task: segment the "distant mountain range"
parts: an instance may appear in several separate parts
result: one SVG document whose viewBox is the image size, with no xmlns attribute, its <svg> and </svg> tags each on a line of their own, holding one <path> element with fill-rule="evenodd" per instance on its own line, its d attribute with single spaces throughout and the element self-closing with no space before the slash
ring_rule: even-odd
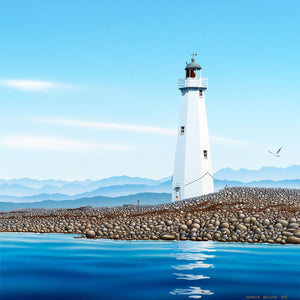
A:
<svg viewBox="0 0 300 300">
<path fill-rule="evenodd" d="M 270 180 L 277 181 L 289 179 L 300 179 L 300 166 L 294 165 L 286 168 L 268 167 L 263 167 L 258 170 L 252 170 L 244 169 L 234 170 L 229 168 L 225 168 L 218 171 L 214 174 L 214 178 L 222 180 L 233 180 L 245 182 L 257 181 L 266 180 Z"/>
<path fill-rule="evenodd" d="M 132 204 L 137 205 L 138 199 L 140 205 L 148 205 L 168 203 L 171 202 L 171 194 L 165 193 L 140 193 L 135 195 L 116 197 L 106 197 L 100 196 L 89 198 L 83 198 L 75 200 L 70 200 L 56 201 L 50 200 L 37 202 L 27 203 L 18 203 L 4 202 L 0 202 L 1 211 L 9 211 L 17 209 L 28 208 L 44 208 L 48 209 L 53 208 L 76 208 L 84 206 L 100 207 L 111 206 L 119 206 Z"/>
<path fill-rule="evenodd" d="M 114 186 L 123 185 L 141 185 L 152 186 L 161 184 L 163 182 L 168 180 L 170 178 L 166 178 L 158 180 L 149 179 L 145 178 L 124 176 L 115 176 L 115 177 L 100 179 L 102 180 L 95 180 L 75 181 L 71 182 L 51 179 L 47 180 L 39 180 L 26 178 L 6 180 L 0 179 L 0 195 L 13 196 L 31 196 L 45 194 L 56 194 L 77 195 L 82 193 L 91 192 L 102 187 Z"/>
<path fill-rule="evenodd" d="M 171 180 L 170 180 L 154 186 L 140 185 L 121 185 L 105 187 L 97 189 L 93 191 L 75 195 L 69 195 L 57 193 L 53 194 L 43 194 L 31 196 L 17 197 L 19 196 L 10 196 L 0 195 L 0 201 L 5 202 L 25 203 L 30 202 L 34 202 L 48 200 L 60 201 L 67 200 L 72 200 L 84 198 L 89 198 L 98 196 L 109 197 L 117 197 L 137 194 L 138 193 L 171 193 Z M 219 180 L 215 179 L 214 181 L 215 191 L 222 189 L 226 186 L 231 187 L 237 186 L 260 187 L 270 187 L 293 188 L 300 189 L 300 179 L 296 180 L 291 180 L 273 181 L 269 180 L 248 182 L 246 183 L 239 181 Z"/>
<path fill-rule="evenodd" d="M 285 188 L 300 189 L 300 179 L 290 180 L 283 180 L 279 181 L 265 180 L 258 181 L 244 182 L 239 181 L 221 180 L 215 179 L 214 182 L 215 191 L 217 191 L 224 188 L 225 186 L 230 187 L 242 186 L 249 187 L 255 187 L 276 188 Z"/>
<path fill-rule="evenodd" d="M 13 207 L 24 207 L 25 204 L 33 202 L 40 203 L 48 200 L 61 202 L 67 200 L 68 205 L 72 203 L 68 201 L 83 199 L 92 199 L 99 197 L 110 199 L 131 195 L 133 197 L 137 194 L 159 194 L 163 193 L 167 194 L 171 194 L 171 177 L 156 180 L 144 178 L 124 176 L 118 176 L 99 180 L 90 180 L 69 182 L 60 180 L 38 180 L 26 178 L 7 180 L 0 180 L 0 196 L 1 206 L 0 210 L 3 210 L 2 206 L 5 201 L 8 206 L 10 202 L 18 205 Z M 251 170 L 241 169 L 236 171 L 229 168 L 222 169 L 215 173 L 215 178 L 214 183 L 216 192 L 226 186 L 230 187 L 237 186 L 271 187 L 294 188 L 300 189 L 300 166 L 295 166 L 297 165 L 286 168 L 264 167 L 259 170 Z M 247 180 L 255 177 L 255 180 Z M 107 204 L 113 203 L 107 200 Z"/>
<path fill-rule="evenodd" d="M 70 195 L 58 193 L 50 194 L 42 194 L 30 196 L 25 196 L 21 197 L 17 196 L 12 196 L 0 195 L 0 201 L 4 201 L 19 202 L 31 202 L 45 200 L 71 200 L 90 197 L 101 196 L 114 197 L 130 195 L 144 192 L 151 193 L 171 193 L 171 181 L 163 182 L 162 183 L 158 181 L 156 185 L 124 184 L 126 185 L 116 185 L 101 187 L 90 192 L 82 193 L 74 195 Z"/>
</svg>

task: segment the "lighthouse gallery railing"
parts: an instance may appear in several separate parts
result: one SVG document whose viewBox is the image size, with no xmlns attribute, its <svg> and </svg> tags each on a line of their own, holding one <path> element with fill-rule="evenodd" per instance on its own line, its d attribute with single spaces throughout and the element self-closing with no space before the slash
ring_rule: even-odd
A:
<svg viewBox="0 0 300 300">
<path fill-rule="evenodd" d="M 207 88 L 208 86 L 208 79 L 206 78 L 187 78 L 183 79 L 179 79 L 178 83 L 178 87 L 179 89 L 184 88 L 190 87 L 203 88 Z"/>
</svg>

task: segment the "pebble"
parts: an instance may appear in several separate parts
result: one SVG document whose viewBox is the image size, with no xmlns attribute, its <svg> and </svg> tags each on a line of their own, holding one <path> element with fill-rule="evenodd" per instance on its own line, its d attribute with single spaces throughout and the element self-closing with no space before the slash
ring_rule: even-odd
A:
<svg viewBox="0 0 300 300">
<path fill-rule="evenodd" d="M 280 229 L 284 228 L 282 227 L 284 226 L 280 223 L 276 223 L 278 224 L 275 224 L 275 228 Z"/>
<path fill-rule="evenodd" d="M 297 223 L 290 223 L 288 226 L 288 228 L 299 228 L 299 224 Z"/>
<path fill-rule="evenodd" d="M 297 230 L 293 232 L 293 236 L 298 237 L 300 238 L 300 230 Z"/>
<path fill-rule="evenodd" d="M 201 226 L 197 223 L 193 223 L 191 226 L 191 228 L 199 229 L 200 227 Z"/>
<path fill-rule="evenodd" d="M 237 230 L 247 231 L 247 227 L 246 226 L 242 224 L 238 224 L 236 227 Z"/>
<path fill-rule="evenodd" d="M 188 227 L 186 225 L 182 224 L 181 226 L 180 224 L 180 229 L 184 230 L 188 230 Z"/>
<path fill-rule="evenodd" d="M 86 232 L 86 237 L 89 238 L 94 238 L 96 235 L 94 231 L 91 230 Z"/>
<path fill-rule="evenodd" d="M 175 240 L 175 236 L 171 235 L 162 235 L 161 238 L 163 240 Z"/>
<path fill-rule="evenodd" d="M 287 239 L 287 242 L 291 244 L 300 244 L 300 238 L 298 237 L 293 236 L 289 236 Z"/>
<path fill-rule="evenodd" d="M 212 239 L 212 238 L 211 234 L 207 233 L 209 234 L 206 234 L 206 238 L 210 240 Z"/>
<path fill-rule="evenodd" d="M 292 233 L 287 231 L 283 231 L 282 234 L 282 235 L 287 236 L 291 236 L 294 234 Z"/>
<path fill-rule="evenodd" d="M 255 231 L 255 233 L 260 234 L 262 232 L 260 228 L 256 228 Z"/>
<path fill-rule="evenodd" d="M 220 226 L 220 228 L 229 228 L 229 224 L 225 222 L 226 223 L 222 223 Z"/>
<path fill-rule="evenodd" d="M 288 221 L 279 219 L 276 223 L 281 223 L 283 227 L 287 227 L 289 222 Z"/>
</svg>

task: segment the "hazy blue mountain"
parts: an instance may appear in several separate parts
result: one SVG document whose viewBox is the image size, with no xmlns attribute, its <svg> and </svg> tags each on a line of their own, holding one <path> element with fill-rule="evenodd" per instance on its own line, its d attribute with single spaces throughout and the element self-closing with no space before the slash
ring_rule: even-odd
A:
<svg viewBox="0 0 300 300">
<path fill-rule="evenodd" d="M 78 196 L 83 197 L 103 196 L 108 196 L 112 197 L 129 195 L 144 192 L 162 193 L 163 192 L 171 192 L 171 181 L 168 182 L 164 182 L 158 185 L 151 186 L 147 185 L 136 185 L 138 184 L 133 185 L 129 184 L 125 185 L 117 185 L 105 187 L 102 187 L 91 192 L 86 193 L 77 195 L 78 199 Z"/>
<path fill-rule="evenodd" d="M 169 177 L 165 177 L 157 180 L 160 182 L 164 182 L 173 180 L 172 179 L 172 176 L 167 176 Z"/>
<path fill-rule="evenodd" d="M 218 171 L 214 174 L 214 178 L 222 180 L 233 180 L 245 182 L 257 181 L 266 180 L 271 180 L 276 181 L 290 179 L 300 179 L 300 166 L 294 165 L 286 168 L 268 167 L 263 167 L 258 170 L 252 170 L 244 169 L 234 170 L 229 168 L 225 168 Z"/>
<path fill-rule="evenodd" d="M 227 185 L 229 187 L 243 186 L 248 187 L 255 187 L 276 188 L 285 188 L 300 189 L 300 179 L 290 180 L 284 180 L 278 181 L 266 180 L 247 182 L 236 181 L 224 180 L 219 180 L 215 179 L 214 182 L 215 191 L 222 189 Z"/>
<path fill-rule="evenodd" d="M 0 186 L 0 195 L 17 196 L 21 196 L 32 195 L 36 193 L 36 190 L 32 188 L 27 187 L 19 184 L 11 184 L 5 183 L 1 185 Z"/>
<path fill-rule="evenodd" d="M 151 179 L 136 177 L 131 177 L 127 176 L 123 175 L 125 176 L 116 176 L 95 181 L 91 181 L 89 184 L 83 185 L 79 185 L 74 183 L 70 183 L 65 185 L 58 191 L 56 192 L 72 195 L 77 194 L 81 194 L 94 191 L 95 190 L 106 187 L 114 186 L 135 185 L 143 185 L 150 186 L 159 185 L 160 183 L 159 181 Z"/>
<path fill-rule="evenodd" d="M 14 196 L 10 196 L 0 195 L 0 202 L 14 202 L 19 203 L 32 202 L 36 202 L 44 200 L 58 200 L 56 201 L 63 200 L 72 200 L 77 199 L 76 194 L 75 196 L 71 196 L 64 194 L 54 193 L 56 194 L 44 194 L 29 196 L 24 196 L 20 197 Z M 0 209 L 1 211 L 1 207 Z"/>
<path fill-rule="evenodd" d="M 44 200 L 72 200 L 87 197 L 103 196 L 112 197 L 122 196 L 135 194 L 144 192 L 161 193 L 171 193 L 171 181 L 167 181 L 154 186 L 142 185 L 119 185 L 115 186 L 103 187 L 97 189 L 90 192 L 83 193 L 74 195 L 68 195 L 59 193 L 49 194 L 44 194 L 29 196 L 20 197 L 0 195 L 0 201 L 7 202 L 19 202 L 17 203 L 26 202 L 34 202 Z"/>
<path fill-rule="evenodd" d="M 13 184 L 17 184 L 34 189 L 38 189 L 42 187 L 47 185 L 52 186 L 60 187 L 68 183 L 68 181 L 49 179 L 45 180 L 41 180 L 26 178 L 19 178 L 21 179 L 16 179 L 4 180 L 3 184 L 4 183 L 7 183 L 11 185 Z M 0 183 L 1 185 L 1 181 Z"/>
<path fill-rule="evenodd" d="M 6 180 L 1 180 L 0 185 L 0 195 L 13 196 L 30 196 L 42 194 L 54 194 L 58 193 L 61 194 L 74 195 L 89 192 L 99 188 L 104 187 L 115 185 L 145 185 L 150 186 L 159 185 L 162 181 L 150 179 L 137 177 L 121 176 L 116 176 L 114 177 L 106 178 L 99 180 L 90 180 L 69 182 L 65 181 L 51 180 L 53 179 L 45 180 L 38 180 L 26 178 L 18 179 Z"/>
<path fill-rule="evenodd" d="M 20 184 L 15 183 L 9 184 L 10 183 L 5 183 L 1 185 L 0 186 L 0 195 L 13 196 L 30 196 L 45 193 L 49 194 L 58 192 L 61 188 L 48 185 L 45 186 L 37 189 L 28 187 Z"/>
<path fill-rule="evenodd" d="M 70 195 L 74 195 L 82 193 L 91 191 L 97 188 L 97 184 L 95 188 L 93 185 L 95 183 L 92 181 L 86 184 L 83 184 L 71 182 L 62 186 L 62 187 L 56 190 L 56 193 L 62 193 Z M 43 192 L 44 193 L 49 193 L 44 187 L 41 189 Z"/>
<path fill-rule="evenodd" d="M 165 193 L 141 193 L 137 194 L 128 196 L 116 197 L 107 197 L 99 196 L 91 198 L 83 198 L 75 200 L 54 201 L 50 200 L 30 203 L 18 203 L 4 202 L 0 202 L 1 211 L 6 211 L 25 208 L 75 208 L 85 206 L 99 207 L 110 206 L 120 206 L 128 204 L 137 204 L 138 199 L 141 205 L 148 205 L 168 203 L 171 202 L 171 194 Z"/>
<path fill-rule="evenodd" d="M 114 176 L 116 177 L 107 178 L 95 181 L 91 181 L 88 183 L 83 184 L 80 182 L 72 182 L 65 184 L 60 188 L 52 189 L 48 187 L 43 187 L 37 191 L 40 193 L 62 193 L 70 195 L 74 195 L 79 194 L 90 192 L 105 187 L 115 186 L 132 185 L 139 185 L 152 186 L 160 184 L 162 182 L 154 180 L 145 178 L 123 176 Z"/>
<path fill-rule="evenodd" d="M 96 184 L 102 184 L 97 187 L 102 187 L 114 185 L 136 184 L 153 185 L 157 185 L 159 181 L 152 179 L 137 177 L 131 177 L 124 175 L 122 176 L 116 176 L 99 180 L 93 183 L 91 183 L 91 185 Z"/>
</svg>

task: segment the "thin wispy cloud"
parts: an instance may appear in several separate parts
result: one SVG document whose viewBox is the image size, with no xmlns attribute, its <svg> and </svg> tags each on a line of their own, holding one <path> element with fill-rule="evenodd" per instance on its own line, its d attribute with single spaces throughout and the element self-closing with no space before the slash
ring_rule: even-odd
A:
<svg viewBox="0 0 300 300">
<path fill-rule="evenodd" d="M 73 152 L 86 152 L 102 150 L 133 150 L 133 148 L 127 145 L 119 144 L 93 143 L 84 141 L 76 140 L 63 139 L 58 137 L 51 137 L 28 135 L 10 135 L 4 137 L 0 139 L 0 143 L 8 148 L 26 150 L 46 150 L 50 151 Z"/>
<path fill-rule="evenodd" d="M 210 136 L 210 138 L 211 142 L 226 145 L 231 146 L 246 147 L 250 147 L 251 145 L 243 141 L 238 140 L 225 137 L 214 136 Z"/>
<path fill-rule="evenodd" d="M 36 119 L 36 121 L 44 123 L 62 125 L 70 126 L 74 127 L 87 128 L 102 130 L 112 130 L 127 131 L 145 133 L 152 134 L 156 134 L 172 136 L 176 136 L 176 130 L 172 129 L 158 127 L 150 126 L 138 125 L 128 124 L 112 123 L 104 122 L 82 121 L 78 120 L 60 119 Z"/>
<path fill-rule="evenodd" d="M 138 132 L 143 133 L 164 135 L 171 136 L 175 137 L 177 133 L 176 129 L 172 129 L 160 127 L 148 126 L 132 124 L 125 124 L 104 122 L 88 121 L 77 120 L 63 119 L 49 119 L 39 118 L 34 120 L 43 123 L 69 126 L 74 127 L 88 128 L 92 129 L 101 130 L 116 130 Z M 215 143 L 229 146 L 244 147 L 249 147 L 253 146 L 243 141 L 225 137 L 214 136 L 210 136 L 211 143 Z"/>
<path fill-rule="evenodd" d="M 69 88 L 72 86 L 68 85 L 54 82 L 48 81 L 26 80 L 20 79 L 9 79 L 5 80 L 0 80 L 0 85 L 15 89 L 27 91 L 43 91 L 60 88 Z"/>
</svg>

